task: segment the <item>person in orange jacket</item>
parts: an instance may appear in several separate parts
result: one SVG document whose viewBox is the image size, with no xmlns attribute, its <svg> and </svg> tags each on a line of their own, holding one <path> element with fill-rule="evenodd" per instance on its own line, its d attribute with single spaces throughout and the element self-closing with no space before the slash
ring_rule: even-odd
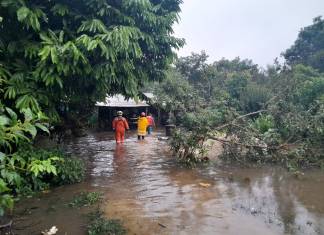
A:
<svg viewBox="0 0 324 235">
<path fill-rule="evenodd" d="M 122 118 L 123 113 L 122 111 L 118 111 L 117 113 L 117 117 L 114 118 L 112 125 L 115 132 L 115 136 L 116 142 L 117 144 L 122 143 L 124 142 L 125 134 L 125 130 L 129 130 L 129 126 L 127 121 L 123 116 Z"/>
<path fill-rule="evenodd" d="M 146 117 L 146 114 L 143 112 L 142 112 L 138 120 L 138 129 L 137 127 L 138 135 L 138 140 L 143 139 L 144 139 L 147 131 L 147 126 L 148 128 L 149 123 Z"/>
</svg>

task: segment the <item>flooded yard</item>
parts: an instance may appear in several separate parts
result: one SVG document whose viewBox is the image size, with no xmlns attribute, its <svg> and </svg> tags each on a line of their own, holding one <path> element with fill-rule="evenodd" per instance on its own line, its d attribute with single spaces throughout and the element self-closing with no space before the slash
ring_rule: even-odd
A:
<svg viewBox="0 0 324 235">
<path fill-rule="evenodd" d="M 66 145 L 66 150 L 70 153 L 83 159 L 87 163 L 88 177 L 84 183 L 56 188 L 52 192 L 18 202 L 16 210 L 15 234 L 38 234 L 42 231 L 56 225 L 59 230 L 58 234 L 86 234 L 86 219 L 84 215 L 89 209 L 73 209 L 66 206 L 75 194 L 84 191 L 98 191 L 103 193 L 104 199 L 100 206 L 108 218 L 121 219 L 129 234 L 264 234 L 324 234 L 324 171 L 310 171 L 297 177 L 278 167 L 247 168 L 211 165 L 190 169 L 182 166 L 169 154 L 166 142 L 158 140 L 158 136 L 163 133 L 156 133 L 142 141 L 138 141 L 134 133 L 130 133 L 127 137 L 127 141 L 122 145 L 116 145 L 111 133 L 102 132 L 89 134 L 88 136 L 72 140 Z"/>
</svg>

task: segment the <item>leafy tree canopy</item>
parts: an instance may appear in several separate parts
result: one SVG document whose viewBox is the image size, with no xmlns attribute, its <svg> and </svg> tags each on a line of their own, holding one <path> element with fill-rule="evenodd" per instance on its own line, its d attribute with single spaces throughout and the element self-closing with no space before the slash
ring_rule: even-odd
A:
<svg viewBox="0 0 324 235">
<path fill-rule="evenodd" d="M 122 93 L 128 97 L 137 95 L 138 87 L 149 79 L 160 79 L 163 75 L 162 71 L 168 66 L 173 58 L 172 49 L 182 45 L 183 41 L 172 36 L 172 25 L 178 18 L 180 0 L 68 0 L 52 1 L 30 0 L 0 0 L 0 78 L 2 102 L 17 109 L 30 108 L 34 111 L 45 109 L 48 114 L 67 111 L 86 112 L 96 100 L 102 98 L 107 94 Z"/>
<path fill-rule="evenodd" d="M 292 65 L 300 63 L 311 66 L 317 69 L 322 72 L 324 72 L 324 21 L 321 17 L 317 17 L 313 20 L 313 24 L 302 29 L 299 34 L 297 39 L 294 44 L 287 50 L 283 54 L 288 64 Z"/>
<path fill-rule="evenodd" d="M 174 69 L 167 71 L 167 79 L 158 85 L 155 92 L 158 97 L 157 102 L 162 102 L 161 107 L 173 114 L 175 124 L 179 127 L 174 134 L 170 143 L 175 155 L 187 163 L 203 161 L 205 150 L 204 140 L 211 138 L 222 142 L 224 149 L 224 158 L 238 161 L 247 160 L 262 162 L 282 162 L 289 168 L 294 168 L 302 166 L 324 164 L 322 150 L 324 123 L 323 113 L 324 101 L 324 75 L 310 66 L 299 64 L 291 67 L 283 66 L 277 63 L 265 70 L 261 70 L 249 60 L 242 60 L 238 58 L 231 60 L 224 59 L 207 64 L 205 52 L 178 59 Z M 227 138 L 218 138 L 218 135 L 226 133 Z"/>
</svg>

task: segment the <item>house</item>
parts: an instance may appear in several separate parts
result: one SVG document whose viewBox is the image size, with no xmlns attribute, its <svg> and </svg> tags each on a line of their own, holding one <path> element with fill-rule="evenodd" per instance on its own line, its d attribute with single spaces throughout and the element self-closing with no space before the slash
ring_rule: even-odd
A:
<svg viewBox="0 0 324 235">
<path fill-rule="evenodd" d="M 96 107 L 98 107 L 98 124 L 100 129 L 112 129 L 112 122 L 116 114 L 119 110 L 123 111 L 123 116 L 129 121 L 130 128 L 135 129 L 137 124 L 137 119 L 141 112 L 151 113 L 155 116 L 159 115 L 155 108 L 151 106 L 149 100 L 153 98 L 153 94 L 149 93 L 144 93 L 143 96 L 146 100 L 142 100 L 126 99 L 123 95 L 117 94 L 119 95 L 110 96 L 106 97 L 105 101 L 96 103 Z"/>
</svg>

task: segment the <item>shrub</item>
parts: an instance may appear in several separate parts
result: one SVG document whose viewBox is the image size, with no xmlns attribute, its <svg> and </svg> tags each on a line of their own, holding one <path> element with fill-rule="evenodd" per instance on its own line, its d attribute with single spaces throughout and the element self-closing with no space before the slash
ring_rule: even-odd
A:
<svg viewBox="0 0 324 235">
<path fill-rule="evenodd" d="M 269 130 L 270 129 L 274 128 L 275 124 L 272 116 L 268 115 L 260 115 L 260 117 L 259 117 L 254 121 L 253 126 L 255 128 L 263 134 Z"/>
<path fill-rule="evenodd" d="M 34 172 L 25 172 L 22 176 L 22 182 L 21 186 L 26 189 L 27 188 L 37 191 L 46 189 L 52 186 L 56 186 L 66 184 L 70 184 L 80 182 L 84 178 L 85 168 L 83 163 L 78 159 L 69 157 L 59 150 L 55 149 L 48 150 L 44 149 L 37 149 L 30 146 L 26 146 L 14 154 L 19 159 L 27 163 L 27 165 L 31 165 L 30 169 Z M 34 164 L 37 163 L 43 163 L 34 167 L 30 164 Z M 19 190 L 20 185 L 17 185 Z"/>
<path fill-rule="evenodd" d="M 57 175 L 53 177 L 53 178 L 52 182 L 56 185 L 72 184 L 80 182 L 84 179 L 85 173 L 85 167 L 82 161 L 78 159 L 74 158 L 70 158 L 65 156 L 62 160 L 55 163 L 55 166 L 57 170 Z"/>
<path fill-rule="evenodd" d="M 81 181 L 84 177 L 85 168 L 82 162 L 77 159 L 68 157 L 58 150 L 53 150 L 37 149 L 28 145 L 21 148 L 16 152 L 10 156 L 2 159 L 2 165 L 0 166 L 2 179 L 8 189 L 4 192 L 1 193 L 5 195 L 9 192 L 16 196 L 22 196 L 31 194 L 34 192 L 45 190 L 53 186 L 76 183 Z"/>
<path fill-rule="evenodd" d="M 5 182 L 1 179 L 0 180 L 0 195 L 1 193 L 0 202 L 0 216 L 3 216 L 6 208 L 12 209 L 13 205 L 13 201 L 11 195 L 7 193 L 10 191 L 8 187 L 7 187 Z"/>
<path fill-rule="evenodd" d="M 193 132 L 189 132 L 178 129 L 176 131 L 175 130 L 171 139 L 170 144 L 172 152 L 176 155 L 180 162 L 183 162 L 189 166 L 193 166 L 197 163 L 199 163 L 208 160 L 205 158 L 206 152 L 206 150 L 203 144 L 205 139 L 204 135 L 197 134 Z"/>
</svg>

